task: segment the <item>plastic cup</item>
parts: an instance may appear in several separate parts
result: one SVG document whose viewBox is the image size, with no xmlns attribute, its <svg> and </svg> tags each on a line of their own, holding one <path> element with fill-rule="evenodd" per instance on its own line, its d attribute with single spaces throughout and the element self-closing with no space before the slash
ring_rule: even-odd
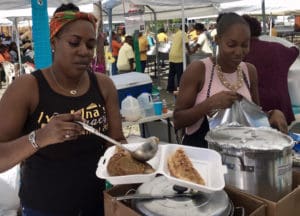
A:
<svg viewBox="0 0 300 216">
<path fill-rule="evenodd" d="M 162 115 L 162 103 L 160 100 L 159 102 L 155 102 L 153 103 L 155 114 L 156 115 Z"/>
</svg>

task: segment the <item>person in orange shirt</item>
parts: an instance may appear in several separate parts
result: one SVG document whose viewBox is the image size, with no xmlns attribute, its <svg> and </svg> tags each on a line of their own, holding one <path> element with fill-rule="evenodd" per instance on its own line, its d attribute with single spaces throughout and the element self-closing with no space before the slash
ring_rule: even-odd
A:
<svg viewBox="0 0 300 216">
<path fill-rule="evenodd" d="M 147 60 L 147 52 L 149 49 L 150 48 L 148 42 L 147 38 L 144 36 L 142 32 L 141 33 L 140 31 L 138 40 L 139 42 L 140 59 L 141 65 L 141 69 L 144 74 L 146 66 Z"/>
<path fill-rule="evenodd" d="M 0 63 L 2 63 L 4 61 L 11 61 L 11 59 L 10 55 L 8 51 L 8 47 L 4 46 L 6 45 L 1 44 L 0 47 Z"/>
<path fill-rule="evenodd" d="M 9 57 L 9 59 L 5 53 L 7 52 L 6 50 L 6 46 L 2 44 L 0 46 L 0 88 L 2 88 L 1 82 L 5 82 L 6 81 L 5 76 L 4 67 L 3 69 L 2 63 L 5 61 L 10 61 L 10 56 L 8 52 Z"/>
<path fill-rule="evenodd" d="M 112 63 L 112 75 L 117 75 L 118 73 L 117 62 L 119 51 L 122 45 L 123 44 L 118 41 L 118 35 L 114 32 L 112 32 L 112 54 L 115 59 L 115 61 L 116 62 Z"/>
</svg>

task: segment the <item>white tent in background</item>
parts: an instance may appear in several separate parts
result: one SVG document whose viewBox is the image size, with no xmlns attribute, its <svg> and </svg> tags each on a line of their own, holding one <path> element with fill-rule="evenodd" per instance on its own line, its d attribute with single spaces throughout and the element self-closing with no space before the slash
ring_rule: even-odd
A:
<svg viewBox="0 0 300 216">
<path fill-rule="evenodd" d="M 280 15 L 287 15 L 300 14 L 300 1 L 298 0 L 263 0 L 265 3 L 265 14 Z M 235 12 L 241 14 L 262 14 L 262 0 L 239 0 L 239 1 L 224 3 L 220 4 L 220 8 L 219 8 L 221 12 Z"/>
<path fill-rule="evenodd" d="M 0 26 L 12 26 L 13 24 L 13 22 L 8 19 L 4 17 L 0 17 Z"/>
<path fill-rule="evenodd" d="M 31 7 L 27 8 L 15 9 L 8 10 L 4 10 L 2 7 L 2 3 L 0 1 L 0 13 L 2 17 L 22 17 L 22 18 L 26 17 L 30 17 L 32 16 L 32 12 Z M 93 10 L 93 4 L 86 4 L 84 5 L 79 5 L 80 10 L 84 12 L 92 12 Z M 57 7 L 48 7 L 48 15 L 51 16 L 52 16 L 56 8 Z"/>
</svg>

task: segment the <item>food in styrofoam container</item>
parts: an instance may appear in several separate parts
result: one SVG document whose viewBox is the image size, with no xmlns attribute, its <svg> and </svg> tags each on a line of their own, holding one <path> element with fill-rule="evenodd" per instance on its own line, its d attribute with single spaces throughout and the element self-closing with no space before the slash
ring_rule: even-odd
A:
<svg viewBox="0 0 300 216">
<path fill-rule="evenodd" d="M 156 172 L 159 166 L 160 162 L 160 158 L 161 150 L 160 145 L 156 154 L 151 160 L 147 161 L 147 163 L 156 171 L 152 173 L 128 175 L 115 176 L 111 176 L 108 171 L 108 163 L 110 159 L 115 153 L 115 152 L 116 147 L 114 146 L 108 148 L 104 154 L 100 159 L 98 163 L 98 167 L 96 171 L 96 174 L 99 178 L 108 180 L 111 184 L 116 185 L 121 184 L 142 183 L 150 180 L 155 178 Z M 125 147 L 131 150 L 135 150 L 136 149 L 145 142 L 139 142 L 141 143 L 136 143 L 124 144 Z"/>
<path fill-rule="evenodd" d="M 183 149 L 184 148 L 178 148 L 175 152 L 168 157 L 168 167 L 171 175 L 180 179 L 196 183 L 196 184 L 205 185 L 205 182 L 198 171 L 194 168 L 193 164 Z"/>
<path fill-rule="evenodd" d="M 153 168 L 156 172 L 149 174 L 126 175 L 122 176 L 110 176 L 107 170 L 107 164 L 109 159 L 114 153 L 115 147 L 110 147 L 100 159 L 96 173 L 99 178 L 105 179 L 114 185 L 123 184 L 144 183 L 144 182 L 153 180 L 158 173 L 167 177 L 169 181 L 177 185 L 208 193 L 212 193 L 221 190 L 225 187 L 225 183 L 224 174 L 228 172 L 226 166 L 222 165 L 221 155 L 217 151 L 209 149 L 187 146 L 180 145 L 176 144 L 166 144 L 164 145 L 159 145 L 158 152 L 151 160 L 147 161 Z M 168 160 L 169 156 L 175 152 L 178 148 L 182 148 L 187 156 L 190 160 L 194 168 L 198 171 L 205 182 L 205 185 L 202 185 L 188 181 L 172 176 L 168 167 Z M 126 144 L 126 148 L 127 147 L 132 150 L 136 149 L 136 148 L 143 143 L 134 143 L 130 144 Z"/>
<path fill-rule="evenodd" d="M 114 154 L 109 160 L 107 167 L 107 172 L 108 170 L 109 175 L 114 176 L 128 175 L 141 174 L 149 174 L 154 172 L 155 171 L 152 167 L 151 165 L 146 162 L 141 162 L 133 158 L 130 153 L 124 150 L 118 149 Z"/>
</svg>

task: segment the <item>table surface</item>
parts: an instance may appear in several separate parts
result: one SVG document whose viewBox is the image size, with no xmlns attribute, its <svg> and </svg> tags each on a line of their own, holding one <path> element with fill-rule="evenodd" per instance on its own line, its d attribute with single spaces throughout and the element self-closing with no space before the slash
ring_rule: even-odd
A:
<svg viewBox="0 0 300 216">
<path fill-rule="evenodd" d="M 144 117 L 139 119 L 140 120 L 134 121 L 122 121 L 122 126 L 124 127 L 133 125 L 137 124 L 141 124 L 154 121 L 162 119 L 167 119 L 173 117 L 173 112 L 174 111 L 170 110 L 169 109 L 167 113 L 163 113 L 162 115 L 156 115 Z"/>
</svg>

